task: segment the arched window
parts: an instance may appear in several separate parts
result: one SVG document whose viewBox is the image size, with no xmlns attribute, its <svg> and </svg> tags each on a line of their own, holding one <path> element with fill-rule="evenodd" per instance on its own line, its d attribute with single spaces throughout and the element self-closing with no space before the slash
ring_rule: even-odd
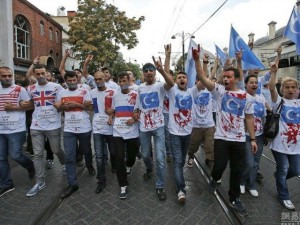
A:
<svg viewBox="0 0 300 225">
<path fill-rule="evenodd" d="M 40 35 L 43 36 L 44 36 L 45 32 L 44 24 L 43 21 L 40 21 Z"/>
<path fill-rule="evenodd" d="M 15 47 L 15 57 L 18 58 L 30 60 L 30 27 L 28 22 L 26 18 L 20 15 L 17 15 L 15 20 L 14 23 L 14 27 Z"/>
<path fill-rule="evenodd" d="M 58 31 L 56 31 L 55 34 L 56 43 L 59 43 L 59 38 Z"/>
<path fill-rule="evenodd" d="M 53 30 L 51 26 L 49 29 L 49 40 L 53 41 Z"/>
</svg>

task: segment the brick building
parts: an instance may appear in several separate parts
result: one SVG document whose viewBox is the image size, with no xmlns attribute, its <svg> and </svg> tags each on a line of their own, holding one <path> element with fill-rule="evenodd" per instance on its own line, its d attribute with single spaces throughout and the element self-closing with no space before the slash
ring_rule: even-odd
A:
<svg viewBox="0 0 300 225">
<path fill-rule="evenodd" d="M 6 32 L 1 34 L 0 43 L 1 48 L 4 52 L 0 56 L 0 64 L 4 64 L 11 66 L 8 59 L 5 57 L 13 57 L 13 66 L 15 73 L 25 73 L 35 57 L 39 55 L 41 59 L 40 63 L 43 64 L 52 69 L 57 68 L 62 58 L 62 33 L 63 27 L 49 16 L 43 12 L 26 0 L 5 0 L 1 3 L 8 9 L 13 11 L 6 13 L 1 23 L 1 27 L 5 26 L 7 23 Z M 5 44 L 12 47 L 5 48 Z M 4 37 L 5 34 L 8 37 Z"/>
</svg>

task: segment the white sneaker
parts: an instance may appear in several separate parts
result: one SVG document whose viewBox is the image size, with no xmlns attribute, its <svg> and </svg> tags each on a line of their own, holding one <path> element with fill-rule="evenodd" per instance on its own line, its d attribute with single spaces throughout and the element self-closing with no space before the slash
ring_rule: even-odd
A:
<svg viewBox="0 0 300 225">
<path fill-rule="evenodd" d="M 46 186 L 45 182 L 41 183 L 36 183 L 32 188 L 26 195 L 28 197 L 34 196 L 35 195 L 40 191 L 46 187 Z"/>
<path fill-rule="evenodd" d="M 126 171 L 128 177 L 129 176 L 132 174 L 132 170 L 131 167 L 126 167 Z"/>
<path fill-rule="evenodd" d="M 221 179 L 217 180 L 219 181 L 216 181 L 217 184 L 221 184 Z"/>
<path fill-rule="evenodd" d="M 182 204 L 184 204 L 186 199 L 186 195 L 181 189 L 178 193 L 178 202 Z"/>
<path fill-rule="evenodd" d="M 257 190 L 253 189 L 255 190 L 248 190 L 250 194 L 254 197 L 258 197 L 259 194 L 258 194 Z"/>
<path fill-rule="evenodd" d="M 245 186 L 244 185 L 240 185 L 240 190 L 241 194 L 245 194 Z"/>
<path fill-rule="evenodd" d="M 194 159 L 191 157 L 188 158 L 187 167 L 189 167 L 189 168 L 193 167 L 193 165 Z"/>
<path fill-rule="evenodd" d="M 295 206 L 293 204 L 290 200 L 283 200 L 281 201 L 285 208 L 289 210 L 295 210 Z"/>
</svg>

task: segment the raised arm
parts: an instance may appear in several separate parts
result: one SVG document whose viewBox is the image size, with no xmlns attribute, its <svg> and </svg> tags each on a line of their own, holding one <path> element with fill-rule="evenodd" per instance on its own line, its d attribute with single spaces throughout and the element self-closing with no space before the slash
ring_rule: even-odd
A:
<svg viewBox="0 0 300 225">
<path fill-rule="evenodd" d="M 206 53 L 204 53 L 203 60 L 203 69 L 206 75 L 210 74 L 209 73 L 208 69 L 209 59 L 209 55 Z"/>
<path fill-rule="evenodd" d="M 168 72 L 170 71 L 170 66 L 171 50 L 171 44 L 168 44 L 164 46 L 165 50 L 165 59 L 164 66 L 164 70 Z"/>
<path fill-rule="evenodd" d="M 26 74 L 26 77 L 29 78 L 33 75 L 33 71 L 34 65 L 39 64 L 40 58 L 38 55 L 33 61 L 33 65 L 32 63 L 28 70 Z"/>
<path fill-rule="evenodd" d="M 216 72 L 219 66 L 219 59 L 216 55 L 215 58 L 213 69 L 212 69 L 210 74 L 209 77 L 211 80 L 216 77 Z"/>
<path fill-rule="evenodd" d="M 200 55 L 200 45 L 198 45 L 198 49 L 193 49 L 192 47 L 192 55 L 195 62 L 195 65 L 198 78 L 209 91 L 213 90 L 215 85 L 213 81 L 212 81 L 208 78 L 207 77 L 202 67 L 199 59 Z M 197 87 L 198 89 L 198 86 Z"/>
<path fill-rule="evenodd" d="M 59 67 L 59 71 L 61 76 L 64 77 L 65 73 L 66 73 L 65 70 L 65 64 L 67 59 L 70 55 L 70 53 L 68 49 L 67 50 L 66 48 L 65 53 L 63 57 Z"/>
<path fill-rule="evenodd" d="M 242 81 L 244 80 L 243 74 L 242 63 L 242 50 L 241 48 L 239 52 L 236 52 L 237 68 L 240 74 L 240 76 L 239 80 Z"/>
<path fill-rule="evenodd" d="M 278 95 L 277 90 L 275 86 L 276 82 L 276 76 L 278 68 L 278 65 L 275 63 L 271 63 L 271 76 L 269 86 L 269 88 L 271 95 L 272 102 L 276 102 L 278 97 Z"/>
<path fill-rule="evenodd" d="M 166 72 L 163 68 L 160 56 L 159 59 L 160 60 L 155 60 L 154 55 L 152 58 L 155 66 L 162 76 L 164 77 L 165 81 L 166 82 L 164 86 L 166 90 L 167 90 L 171 89 L 174 85 L 174 81 L 172 77 L 169 72 Z"/>
<path fill-rule="evenodd" d="M 82 74 L 86 79 L 88 76 L 88 66 L 89 62 L 93 59 L 93 55 L 92 54 L 88 54 L 88 55 L 84 62 L 83 66 L 83 70 Z"/>
</svg>

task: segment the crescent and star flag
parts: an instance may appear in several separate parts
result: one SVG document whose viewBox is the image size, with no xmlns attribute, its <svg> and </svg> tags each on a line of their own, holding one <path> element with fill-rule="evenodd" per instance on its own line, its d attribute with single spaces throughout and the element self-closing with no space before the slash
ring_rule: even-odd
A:
<svg viewBox="0 0 300 225">
<path fill-rule="evenodd" d="M 216 52 L 217 56 L 220 60 L 222 66 L 224 66 L 228 56 L 227 57 L 226 53 L 224 53 L 215 43 Z"/>
<path fill-rule="evenodd" d="M 233 27 L 232 25 L 231 28 L 230 36 L 229 51 L 229 57 L 235 58 L 236 56 L 236 52 L 240 51 L 241 48 L 243 52 L 242 59 L 242 66 L 243 70 L 254 69 L 265 69 L 265 67 L 262 63 L 251 50 L 249 47 L 243 40 Z"/>
<path fill-rule="evenodd" d="M 295 5 L 290 16 L 290 17 L 283 36 L 287 37 L 289 39 L 296 44 L 296 51 L 297 55 L 300 55 L 300 22 L 299 18 L 300 14 L 297 7 Z"/>
</svg>

